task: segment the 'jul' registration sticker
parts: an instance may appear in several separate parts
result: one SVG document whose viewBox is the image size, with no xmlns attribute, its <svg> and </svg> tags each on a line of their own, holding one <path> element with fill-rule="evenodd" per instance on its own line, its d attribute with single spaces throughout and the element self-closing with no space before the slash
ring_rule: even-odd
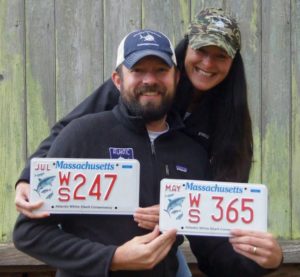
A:
<svg viewBox="0 0 300 277">
<path fill-rule="evenodd" d="M 230 230 L 235 228 L 249 230 L 267 231 L 267 189 L 265 185 L 257 184 L 234 183 L 191 180 L 169 179 L 164 179 L 161 181 L 160 202 L 160 216 L 159 223 L 161 232 L 171 229 L 177 229 L 177 234 L 192 235 L 221 236 L 230 236 Z"/>
</svg>

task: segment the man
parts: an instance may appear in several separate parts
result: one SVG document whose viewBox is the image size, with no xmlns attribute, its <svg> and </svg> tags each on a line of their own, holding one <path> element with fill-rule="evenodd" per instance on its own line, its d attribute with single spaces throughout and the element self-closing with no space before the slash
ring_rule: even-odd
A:
<svg viewBox="0 0 300 277">
<path fill-rule="evenodd" d="M 110 149 L 131 149 L 132 158 L 138 159 L 141 165 L 140 188 L 140 207 L 148 207 L 159 203 L 159 183 L 162 178 L 206 179 L 209 165 L 204 149 L 197 143 L 179 131 L 183 127 L 180 117 L 170 109 L 179 77 L 176 67 L 175 53 L 169 39 L 161 33 L 150 30 L 141 30 L 128 34 L 119 45 L 116 70 L 112 75 L 112 80 L 121 93 L 119 105 L 111 111 L 86 116 L 71 122 L 59 135 L 49 150 L 48 157 L 89 158 L 116 158 Z M 176 251 L 183 238 L 176 236 L 175 229 L 160 235 L 157 226 L 151 232 L 139 227 L 131 216 L 93 215 L 55 215 L 42 219 L 30 219 L 20 215 L 14 230 L 14 242 L 17 248 L 58 269 L 57 276 L 170 276 L 176 276 L 177 266 Z"/>
</svg>

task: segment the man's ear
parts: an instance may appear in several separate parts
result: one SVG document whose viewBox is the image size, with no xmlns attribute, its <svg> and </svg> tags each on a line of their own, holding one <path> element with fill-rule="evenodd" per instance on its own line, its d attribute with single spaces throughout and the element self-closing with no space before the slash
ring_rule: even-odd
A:
<svg viewBox="0 0 300 277">
<path fill-rule="evenodd" d="M 121 78 L 120 74 L 116 71 L 113 71 L 112 75 L 111 77 L 113 82 L 118 89 L 119 91 L 121 87 Z"/>
</svg>

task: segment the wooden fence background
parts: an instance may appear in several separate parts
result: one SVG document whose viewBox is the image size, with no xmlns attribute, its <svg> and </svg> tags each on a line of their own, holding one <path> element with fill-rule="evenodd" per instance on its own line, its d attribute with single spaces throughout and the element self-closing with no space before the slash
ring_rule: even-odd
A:
<svg viewBox="0 0 300 277">
<path fill-rule="evenodd" d="M 255 160 L 251 176 L 251 182 L 267 184 L 269 191 L 269 230 L 279 237 L 296 242 L 300 237 L 300 68 L 300 0 L 129 0 L 0 0 L 0 115 L 1 119 L 0 132 L 0 243 L 11 242 L 11 232 L 17 215 L 14 205 L 14 185 L 27 157 L 47 135 L 54 122 L 68 112 L 105 80 L 109 77 L 114 67 L 117 46 L 123 36 L 130 31 L 146 26 L 166 33 L 176 43 L 183 37 L 188 23 L 193 15 L 199 10 L 205 7 L 221 7 L 235 15 L 239 23 L 242 34 L 242 53 L 245 63 L 249 92 L 249 101 L 253 123 L 255 147 Z"/>
</svg>

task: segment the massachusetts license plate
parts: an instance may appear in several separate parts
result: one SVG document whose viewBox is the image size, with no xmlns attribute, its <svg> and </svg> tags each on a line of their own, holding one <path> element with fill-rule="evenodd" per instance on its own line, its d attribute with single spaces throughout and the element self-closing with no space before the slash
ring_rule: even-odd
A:
<svg viewBox="0 0 300 277">
<path fill-rule="evenodd" d="M 193 180 L 165 179 L 161 180 L 160 203 L 160 216 L 159 223 L 161 232 L 174 228 L 178 230 L 178 234 L 191 235 L 222 236 L 230 236 L 230 230 L 236 228 L 241 229 L 267 231 L 267 189 L 265 185 L 255 184 L 217 182 Z"/>
<path fill-rule="evenodd" d="M 39 211 L 46 211 L 50 213 L 75 213 L 98 214 L 132 214 L 139 205 L 139 180 L 140 166 L 138 161 L 126 159 L 122 160 L 104 159 L 83 159 L 49 158 L 35 158 L 31 160 L 31 172 L 30 181 L 31 187 L 30 198 L 30 202 L 35 202 L 42 199 L 44 204 Z"/>
</svg>

